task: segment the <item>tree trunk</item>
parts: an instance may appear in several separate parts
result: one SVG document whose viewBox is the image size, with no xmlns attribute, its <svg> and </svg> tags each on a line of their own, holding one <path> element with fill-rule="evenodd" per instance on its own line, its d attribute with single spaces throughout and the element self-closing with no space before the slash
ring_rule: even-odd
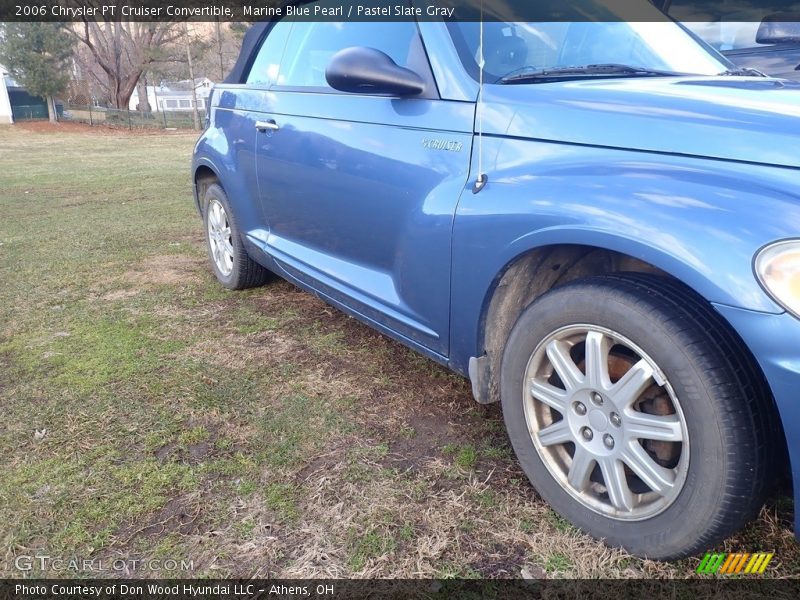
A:
<svg viewBox="0 0 800 600">
<path fill-rule="evenodd" d="M 186 44 L 187 58 L 190 82 L 192 90 L 192 100 L 193 122 L 195 131 L 200 131 L 200 123 L 199 112 L 197 104 L 197 97 L 194 76 L 192 57 L 188 34 L 188 24 L 187 27 L 187 40 Z"/>
<path fill-rule="evenodd" d="M 151 108 L 149 102 L 147 87 L 147 82 L 146 77 L 144 74 L 140 79 L 137 85 L 138 105 L 137 110 L 143 112 L 151 112 Z"/>
<path fill-rule="evenodd" d="M 57 113 L 56 109 L 55 100 L 53 96 L 46 96 L 46 101 L 48 112 L 49 119 L 50 123 L 57 123 Z"/>
<path fill-rule="evenodd" d="M 131 73 L 123 80 L 118 80 L 114 81 L 115 93 L 115 108 L 126 110 L 129 108 L 130 99 L 142 74 L 142 69 Z"/>
<path fill-rule="evenodd" d="M 114 108 L 125 110 L 129 109 L 130 99 L 143 73 L 142 69 L 133 71 L 123 79 L 112 71 L 104 69 L 108 78 L 109 86 L 108 84 L 110 99 Z"/>
<path fill-rule="evenodd" d="M 216 26 L 217 48 L 219 66 L 219 76 L 218 83 L 222 83 L 225 78 L 224 66 L 223 51 L 223 43 L 222 38 L 221 25 L 219 19 L 216 19 Z"/>
</svg>

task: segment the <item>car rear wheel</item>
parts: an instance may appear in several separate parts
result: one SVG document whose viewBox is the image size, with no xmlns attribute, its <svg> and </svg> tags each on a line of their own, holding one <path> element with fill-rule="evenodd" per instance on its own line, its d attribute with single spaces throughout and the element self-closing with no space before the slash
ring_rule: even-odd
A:
<svg viewBox="0 0 800 600">
<path fill-rule="evenodd" d="M 204 220 L 208 252 L 212 269 L 219 282 L 228 289 L 238 290 L 262 286 L 270 278 L 270 272 L 249 257 L 241 239 L 241 233 L 227 197 L 221 186 L 214 184 L 208 187 L 204 196 Z"/>
<path fill-rule="evenodd" d="M 536 300 L 520 316 L 505 347 L 501 375 L 501 395 L 506 426 L 520 464 L 541 496 L 578 528 L 610 544 L 649 558 L 672 559 L 705 550 L 735 531 L 754 515 L 763 502 L 768 457 L 769 397 L 745 375 L 754 371 L 743 351 L 716 313 L 692 292 L 658 276 L 623 274 L 585 279 L 557 288 Z"/>
</svg>

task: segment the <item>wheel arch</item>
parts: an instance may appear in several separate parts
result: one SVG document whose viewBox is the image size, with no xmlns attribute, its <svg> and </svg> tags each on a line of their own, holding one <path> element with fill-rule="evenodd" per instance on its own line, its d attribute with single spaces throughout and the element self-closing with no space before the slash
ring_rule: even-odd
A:
<svg viewBox="0 0 800 600">
<path fill-rule="evenodd" d="M 662 270 L 649 263 L 617 251 L 595 246 L 563 243 L 535 247 L 519 254 L 504 264 L 486 292 L 481 310 L 477 344 L 479 355 L 485 356 L 484 368 L 487 372 L 483 376 L 484 385 L 482 402 L 499 402 L 499 383 L 495 374 L 499 373 L 502 350 L 514 324 L 522 311 L 539 297 L 554 287 L 587 276 L 625 271 L 647 272 L 658 274 L 667 274 Z"/>
<path fill-rule="evenodd" d="M 207 189 L 215 183 L 221 184 L 220 178 L 215 168 L 210 164 L 204 162 L 197 165 L 194 170 L 193 176 L 194 200 L 197 209 L 202 215 L 202 209 L 201 202 Z"/>
<path fill-rule="evenodd" d="M 688 268 L 684 263 L 676 263 L 674 258 L 651 253 L 647 258 L 604 245 L 565 243 L 550 243 L 526 249 L 505 262 L 486 291 L 481 309 L 476 341 L 477 355 L 482 357 L 479 392 L 481 402 L 495 402 L 499 400 L 499 389 L 497 378 L 503 348 L 512 328 L 522 311 L 539 297 L 555 287 L 583 277 L 625 272 L 648 273 L 663 276 L 692 291 L 713 309 L 712 302 L 728 300 L 728 295 L 702 273 Z M 749 360 L 756 361 L 735 328 L 725 319 L 730 330 L 740 341 L 749 354 Z"/>
</svg>

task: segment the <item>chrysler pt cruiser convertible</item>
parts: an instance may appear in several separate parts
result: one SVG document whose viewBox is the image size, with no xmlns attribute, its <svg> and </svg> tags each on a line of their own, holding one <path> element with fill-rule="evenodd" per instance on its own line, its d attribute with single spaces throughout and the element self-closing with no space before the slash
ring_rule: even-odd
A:
<svg viewBox="0 0 800 600">
<path fill-rule="evenodd" d="M 519 463 L 542 498 L 582 531 L 638 555 L 667 560 L 707 550 L 751 520 L 783 474 L 793 469 L 796 496 L 800 479 L 800 89 L 792 82 L 744 74 L 673 21 L 649 22 L 296 22 L 281 20 L 253 25 L 229 80 L 214 89 L 208 124 L 194 151 L 195 202 L 204 222 L 211 267 L 222 286 L 233 290 L 260 286 L 277 274 L 469 379 L 477 402 L 501 402 L 507 431 Z"/>
</svg>

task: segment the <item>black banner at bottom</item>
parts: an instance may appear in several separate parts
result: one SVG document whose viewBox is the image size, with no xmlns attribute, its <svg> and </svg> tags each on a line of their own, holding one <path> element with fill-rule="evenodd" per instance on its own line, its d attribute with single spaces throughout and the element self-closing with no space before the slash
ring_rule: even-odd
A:
<svg viewBox="0 0 800 600">
<path fill-rule="evenodd" d="M 753 599 L 794 600 L 800 597 L 800 580 L 738 579 L 713 579 L 661 580 L 215 580 L 194 579 L 174 580 L 69 579 L 63 580 L 39 579 L 0 580 L 0 600 L 72 599 L 131 600 L 223 600 L 292 599 L 335 600 L 368 598 L 377 600 L 424 599 L 509 599 L 524 598 L 554 600 L 600 599 L 617 600 L 630 598 L 711 599 Z"/>
</svg>

